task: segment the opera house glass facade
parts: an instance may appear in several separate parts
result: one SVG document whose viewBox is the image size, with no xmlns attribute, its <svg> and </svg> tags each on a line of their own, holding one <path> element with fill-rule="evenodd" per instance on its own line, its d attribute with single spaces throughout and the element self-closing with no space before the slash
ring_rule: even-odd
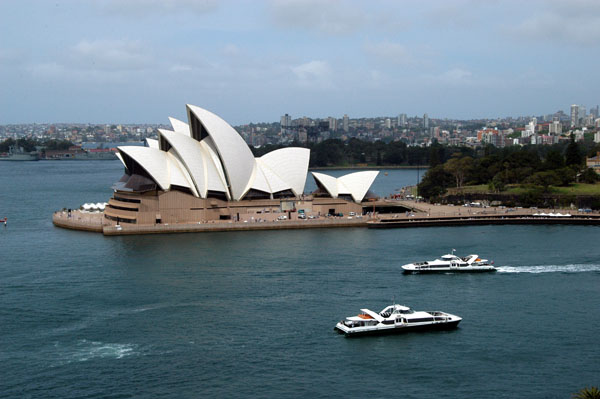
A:
<svg viewBox="0 0 600 399">
<path fill-rule="evenodd" d="M 309 162 L 310 150 L 305 148 L 281 148 L 256 159 L 247 144 L 234 128 L 218 116 L 197 106 L 187 105 L 188 123 L 169 117 L 173 130 L 160 129 L 158 140 L 148 139 L 146 147 L 132 146 L 119 146 L 117 155 L 125 167 L 125 175 L 113 186 L 114 194 L 104 212 L 105 224 L 129 223 L 133 224 L 204 223 L 219 220 L 247 221 L 285 219 L 308 215 L 317 217 L 323 215 L 362 211 L 361 204 L 378 173 L 377 171 L 356 172 L 337 178 L 320 173 L 312 173 L 319 189 L 309 195 L 304 194 Z"/>
</svg>

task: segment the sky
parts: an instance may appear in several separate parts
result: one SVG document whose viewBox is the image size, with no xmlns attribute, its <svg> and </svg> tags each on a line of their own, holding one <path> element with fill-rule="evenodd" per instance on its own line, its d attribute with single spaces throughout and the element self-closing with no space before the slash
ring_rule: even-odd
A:
<svg viewBox="0 0 600 399">
<path fill-rule="evenodd" d="M 494 1 L 466 0 L 412 1 L 262 0 L 0 0 L 0 124 L 31 123 L 168 123 L 168 115 L 185 120 L 185 104 L 190 103 L 212 111 L 234 125 L 256 122 L 278 122 L 282 114 L 318 118 L 348 114 L 350 118 L 425 114 L 432 118 L 470 119 L 549 114 L 561 109 L 568 112 L 571 103 L 590 107 L 600 103 L 600 0 Z"/>
</svg>

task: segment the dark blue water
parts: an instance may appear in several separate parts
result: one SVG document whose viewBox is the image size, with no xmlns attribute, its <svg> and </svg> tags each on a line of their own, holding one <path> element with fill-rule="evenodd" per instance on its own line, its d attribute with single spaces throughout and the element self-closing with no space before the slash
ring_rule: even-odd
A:
<svg viewBox="0 0 600 399">
<path fill-rule="evenodd" d="M 64 207 L 76 207 L 85 202 L 103 202 L 110 197 L 110 184 L 120 177 L 122 170 L 117 162 L 76 162 L 0 163 L 0 217 L 9 216 L 8 229 L 0 228 L 0 397 L 56 398 L 202 397 L 330 397 L 336 395 L 359 397 L 470 398 L 568 398 L 575 390 L 600 382 L 600 279 L 600 228 L 585 226 L 497 226 L 384 230 L 348 229 L 112 237 L 53 228 L 51 211 Z M 348 339 L 333 332 L 335 322 L 366 307 L 379 311 L 393 300 L 420 310 L 445 310 L 465 318 L 457 331 Z M 453 248 L 462 254 L 476 253 L 494 260 L 502 271 L 492 275 L 401 275 L 398 266 L 409 261 L 431 259 Z M 405 184 L 412 184 L 415 172 L 399 170 L 378 178 L 377 192 L 384 195 Z"/>
</svg>

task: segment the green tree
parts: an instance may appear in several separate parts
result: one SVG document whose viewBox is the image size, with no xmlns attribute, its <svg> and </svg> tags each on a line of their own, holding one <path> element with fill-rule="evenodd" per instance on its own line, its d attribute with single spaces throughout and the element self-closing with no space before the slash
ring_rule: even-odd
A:
<svg viewBox="0 0 600 399">
<path fill-rule="evenodd" d="M 8 152 L 10 146 L 14 146 L 16 143 L 16 141 L 12 138 L 7 138 L 7 139 L 0 143 L 0 152 Z"/>
<path fill-rule="evenodd" d="M 504 173 L 502 172 L 498 172 L 493 178 L 488 185 L 488 187 L 490 191 L 498 193 L 503 191 L 505 190 Z"/>
<path fill-rule="evenodd" d="M 560 185 L 565 186 L 566 186 L 575 181 L 577 175 L 576 171 L 569 167 L 565 167 L 554 171 L 558 177 L 560 181 Z"/>
<path fill-rule="evenodd" d="M 18 147 L 22 147 L 26 152 L 31 152 L 36 150 L 36 145 L 40 144 L 36 140 L 29 138 L 22 138 L 17 140 L 17 143 L 16 143 Z"/>
<path fill-rule="evenodd" d="M 543 172 L 538 172 L 526 179 L 526 183 L 532 184 L 534 185 L 543 187 L 544 194 L 545 193 L 550 191 L 550 186 L 556 186 L 561 185 L 562 181 L 558 175 L 555 171 L 547 171 Z"/>
<path fill-rule="evenodd" d="M 582 172 L 581 177 L 581 181 L 588 184 L 593 184 L 599 181 L 600 180 L 600 176 L 591 168 L 587 168 Z"/>
<path fill-rule="evenodd" d="M 562 154 L 556 149 L 551 149 L 547 154 L 545 159 L 543 163 L 543 168 L 547 170 L 554 170 L 563 168 L 565 165 L 565 160 Z"/>
<path fill-rule="evenodd" d="M 579 147 L 579 146 L 575 140 L 572 133 L 570 136 L 570 141 L 566 149 L 565 157 L 566 159 L 566 165 L 569 166 L 579 167 L 582 165 L 583 161 Z"/>
<path fill-rule="evenodd" d="M 453 181 L 453 176 L 446 172 L 443 165 L 439 165 L 428 169 L 422 180 L 418 185 L 418 194 L 423 197 L 429 200 L 433 198 L 438 197 L 444 194 Z"/>
<path fill-rule="evenodd" d="M 448 161 L 444 164 L 444 170 L 452 175 L 455 179 L 457 188 L 461 188 L 466 178 L 471 171 L 473 166 L 473 159 L 467 156 L 460 158 L 453 158 Z"/>
<path fill-rule="evenodd" d="M 430 167 L 434 167 L 438 165 L 442 162 L 440 151 L 441 147 L 438 143 L 436 139 L 434 139 L 434 141 L 430 148 L 429 157 L 429 165 Z"/>
</svg>

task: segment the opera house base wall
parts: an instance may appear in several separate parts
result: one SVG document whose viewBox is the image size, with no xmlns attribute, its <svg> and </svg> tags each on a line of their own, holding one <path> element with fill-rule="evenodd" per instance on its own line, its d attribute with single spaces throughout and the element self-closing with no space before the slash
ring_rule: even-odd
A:
<svg viewBox="0 0 600 399">
<path fill-rule="evenodd" d="M 103 212 L 92 214 L 75 210 L 68 215 L 60 210 L 53 215 L 53 222 L 56 226 L 71 229 L 101 232 L 107 235 L 170 233 L 214 231 L 230 231 L 346 227 L 366 227 L 367 217 L 354 217 L 348 218 L 348 214 L 362 215 L 363 205 L 343 199 L 306 196 L 302 198 L 266 199 L 231 201 L 214 198 L 203 199 L 181 191 L 172 190 L 141 193 L 116 191 Z"/>
<path fill-rule="evenodd" d="M 195 224 L 176 224 L 148 225 L 130 226 L 122 225 L 118 227 L 114 226 L 104 226 L 103 230 L 103 234 L 107 236 L 118 235 L 162 234 L 171 233 L 189 233 L 212 232 L 241 231 L 264 230 L 283 230 L 344 227 L 367 227 L 367 223 L 369 219 L 346 219 L 339 218 L 335 219 L 329 219 L 298 221 L 285 221 L 255 222 L 251 223 L 241 222 L 227 222 Z"/>
<path fill-rule="evenodd" d="M 105 209 L 103 225 L 119 225 L 134 224 L 141 225 L 207 223 L 227 220 L 238 222 L 273 221 L 284 218 L 288 220 L 296 220 L 300 217 L 319 217 L 328 215 L 347 214 L 351 212 L 362 214 L 362 205 L 339 198 L 320 198 L 306 197 L 299 199 L 294 198 L 276 199 L 264 199 L 233 201 L 214 198 L 203 199 L 180 191 L 171 190 L 167 192 L 161 191 L 156 191 L 144 193 L 135 193 L 116 191 Z"/>
</svg>

